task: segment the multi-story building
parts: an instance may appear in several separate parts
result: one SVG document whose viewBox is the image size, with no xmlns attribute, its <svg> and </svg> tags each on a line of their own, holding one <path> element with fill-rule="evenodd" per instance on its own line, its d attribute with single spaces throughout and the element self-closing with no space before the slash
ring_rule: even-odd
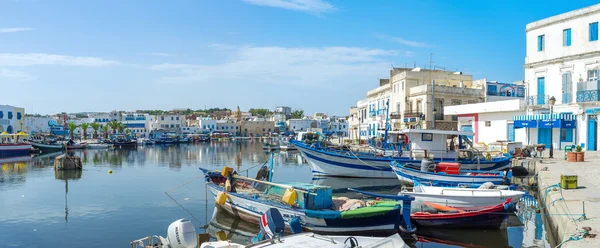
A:
<svg viewBox="0 0 600 248">
<path fill-rule="evenodd" d="M 283 114 L 286 118 L 287 119 L 289 119 L 291 116 L 292 111 L 291 107 L 283 106 L 277 106 L 274 111 L 275 113 L 279 113 Z"/>
<path fill-rule="evenodd" d="M 276 132 L 282 132 L 282 133 L 287 131 L 286 120 L 288 119 L 286 115 L 282 112 L 281 113 L 277 112 L 276 111 L 269 119 L 269 120 L 274 122 Z"/>
<path fill-rule="evenodd" d="M 206 134 L 206 132 L 210 132 L 214 130 L 217 130 L 217 121 L 208 117 L 202 117 L 199 121 L 199 126 Z"/>
<path fill-rule="evenodd" d="M 239 133 L 240 124 L 237 121 L 233 120 L 217 120 L 216 123 L 216 130 L 212 130 L 214 131 L 227 132 L 233 135 L 238 135 Z"/>
<path fill-rule="evenodd" d="M 152 130 L 163 130 L 173 132 L 180 132 L 181 130 L 180 128 L 184 126 L 185 124 L 185 115 L 173 114 L 166 114 L 162 115 L 158 115 L 152 124 L 151 127 Z"/>
<path fill-rule="evenodd" d="M 242 121 L 242 125 L 241 125 L 243 129 L 241 135 L 244 136 L 267 136 L 271 133 L 275 132 L 279 132 L 279 131 L 275 129 L 275 122 L 262 119 L 255 118 L 255 119 L 248 120 L 246 121 Z"/>
<path fill-rule="evenodd" d="M 25 114 L 24 112 L 24 108 L 16 107 L 9 105 L 0 105 L 0 132 L 6 132 L 11 134 L 19 132 L 24 130 L 24 124 L 23 119 Z"/>
<path fill-rule="evenodd" d="M 525 85 L 524 81 L 520 81 L 511 83 L 503 83 L 495 81 L 488 81 L 484 78 L 485 79 L 475 80 L 473 82 L 474 85 L 485 85 L 486 92 L 484 100 L 485 102 L 500 101 L 510 100 L 517 99 L 525 99 Z"/>
<path fill-rule="evenodd" d="M 287 124 L 289 131 L 297 132 L 306 131 L 310 128 L 313 127 L 313 123 L 315 123 L 315 121 L 310 119 L 289 119 L 288 121 L 287 119 Z"/>
<path fill-rule="evenodd" d="M 329 123 L 329 131 L 339 136 L 344 136 L 342 137 L 348 136 L 349 128 L 349 124 L 347 119 L 343 117 L 339 117 L 337 118 L 332 118 Z"/>
<path fill-rule="evenodd" d="M 140 113 L 133 113 L 121 113 L 120 117 L 121 121 L 131 133 L 137 137 L 147 137 L 151 131 L 151 124 L 155 122 L 155 117 L 148 114 Z"/>
<path fill-rule="evenodd" d="M 359 126 L 360 122 L 358 116 L 359 112 L 358 107 L 351 107 L 349 112 L 348 123 L 348 138 L 354 142 L 354 141 L 358 141 L 360 134 Z"/>
<path fill-rule="evenodd" d="M 24 117 L 25 125 L 25 132 L 34 134 L 37 133 L 50 133 L 50 123 L 55 120 L 52 117 L 48 116 L 26 116 Z"/>
<path fill-rule="evenodd" d="M 527 85 L 527 115 L 515 118 L 515 126 L 526 127 L 530 130 L 527 137 L 531 143 L 544 144 L 548 146 L 552 141 L 554 149 L 561 149 L 565 146 L 578 144 L 589 150 L 598 150 L 598 123 L 597 119 L 600 108 L 596 105 L 600 99 L 600 82 L 598 76 L 600 69 L 600 44 L 598 30 L 598 24 L 600 20 L 600 4 L 568 12 L 530 23 L 526 25 L 526 34 L 525 81 Z"/>
</svg>

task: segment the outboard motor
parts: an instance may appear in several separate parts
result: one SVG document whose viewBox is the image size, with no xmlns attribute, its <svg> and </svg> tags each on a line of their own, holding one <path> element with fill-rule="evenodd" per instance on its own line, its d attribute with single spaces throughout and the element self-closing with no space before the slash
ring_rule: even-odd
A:
<svg viewBox="0 0 600 248">
<path fill-rule="evenodd" d="M 256 236 L 252 238 L 252 243 L 260 242 L 260 241 L 274 238 L 283 236 L 285 229 L 285 222 L 283 218 L 278 209 L 274 208 L 270 208 L 270 209 L 266 211 L 263 215 L 260 220 L 260 226 L 259 224 L 261 230 Z"/>
<path fill-rule="evenodd" d="M 169 225 L 167 235 L 166 244 L 171 248 L 192 248 L 197 247 L 198 242 L 197 239 L 197 234 L 194 226 L 190 220 L 184 219 L 179 219 Z"/>
</svg>

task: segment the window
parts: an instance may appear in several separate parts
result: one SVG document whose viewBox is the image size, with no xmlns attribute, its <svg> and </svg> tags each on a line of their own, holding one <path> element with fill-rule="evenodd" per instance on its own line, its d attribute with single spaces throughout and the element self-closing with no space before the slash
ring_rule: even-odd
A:
<svg viewBox="0 0 600 248">
<path fill-rule="evenodd" d="M 571 78 L 571 73 L 569 72 L 567 72 L 562 74 L 562 94 L 563 92 L 562 99 L 562 103 L 571 103 L 571 93 L 572 89 Z"/>
<path fill-rule="evenodd" d="M 17 112 L 17 120 L 23 119 L 22 118 L 22 116 L 21 112 Z"/>
<path fill-rule="evenodd" d="M 485 121 L 485 125 L 486 127 L 490 127 L 491 125 L 491 121 Z"/>
<path fill-rule="evenodd" d="M 565 47 L 571 46 L 571 30 L 570 28 L 568 29 L 563 30 L 563 46 L 567 46 Z"/>
<path fill-rule="evenodd" d="M 174 120 L 174 117 L 171 117 L 171 120 Z"/>
<path fill-rule="evenodd" d="M 597 41 L 598 39 L 598 22 L 594 22 L 589 24 L 589 41 Z"/>
<path fill-rule="evenodd" d="M 176 117 L 176 120 L 179 120 L 179 117 Z"/>
<path fill-rule="evenodd" d="M 10 111 L 8 111 L 8 119 L 12 119 L 13 117 L 13 113 Z"/>
<path fill-rule="evenodd" d="M 598 70 L 588 70 L 587 73 L 588 77 L 588 81 L 594 81 L 598 80 Z"/>
<path fill-rule="evenodd" d="M 562 142 L 572 142 L 573 140 L 573 129 L 567 128 L 562 128 L 561 131 L 561 138 L 560 138 Z"/>
<path fill-rule="evenodd" d="M 164 120 L 164 116 L 161 116 L 161 120 L 165 121 Z"/>
<path fill-rule="evenodd" d="M 545 35 L 540 35 L 539 37 L 538 35 L 537 43 L 538 51 L 543 51 L 544 49 L 544 45 Z"/>
<path fill-rule="evenodd" d="M 4 116 L 4 115 L 3 111 L 0 111 L 0 118 L 1 120 Z"/>
<path fill-rule="evenodd" d="M 421 112 L 422 108 L 422 101 L 420 98 L 418 101 L 417 99 L 416 108 L 416 112 Z"/>
</svg>

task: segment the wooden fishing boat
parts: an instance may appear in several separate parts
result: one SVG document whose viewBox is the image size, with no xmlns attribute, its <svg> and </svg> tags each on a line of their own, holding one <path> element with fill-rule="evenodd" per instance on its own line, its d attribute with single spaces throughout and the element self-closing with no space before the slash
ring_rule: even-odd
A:
<svg viewBox="0 0 600 248">
<path fill-rule="evenodd" d="M 460 169 L 441 171 L 434 171 L 432 172 L 413 169 L 406 166 L 401 163 L 393 162 L 389 165 L 395 173 L 397 177 L 402 183 L 409 184 L 413 184 L 415 181 L 421 183 L 430 184 L 434 186 L 446 186 L 455 187 L 461 184 L 469 184 L 473 185 L 482 184 L 488 182 L 498 185 L 506 183 L 510 183 L 510 179 L 512 176 L 510 171 L 506 172 L 502 171 L 487 171 L 465 170 Z"/>
<path fill-rule="evenodd" d="M 66 145 L 66 148 L 69 150 L 79 149 L 83 149 L 87 147 L 87 143 L 83 142 L 81 143 L 76 143 L 72 145 Z"/>
<path fill-rule="evenodd" d="M 417 200 L 458 208 L 466 209 L 479 208 L 489 206 L 493 206 L 504 203 L 508 198 L 513 202 L 518 202 L 525 192 L 512 190 L 488 189 L 459 188 L 447 187 L 427 186 L 420 184 L 414 186 L 412 191 L 402 191 L 401 194 L 413 196 Z"/>
<path fill-rule="evenodd" d="M 303 183 L 275 183 L 257 180 L 232 174 L 231 169 L 226 167 L 223 172 L 200 169 L 205 175 L 207 186 L 216 199 L 216 203 L 220 205 L 227 211 L 246 221 L 258 223 L 260 217 L 270 208 L 277 208 L 287 222 L 296 218 L 305 230 L 320 233 L 338 233 L 396 232 L 400 229 L 414 231 L 409 221 L 410 211 L 410 203 L 414 198 L 407 196 L 399 198 L 403 201 L 402 208 L 399 202 L 386 202 L 372 201 L 367 204 L 363 201 L 356 200 L 356 206 L 347 208 L 354 204 L 350 200 L 339 202 L 331 197 L 332 188 Z"/>
<path fill-rule="evenodd" d="M 116 141 L 112 142 L 113 147 L 116 148 L 137 148 L 138 144 L 137 145 L 137 141 L 133 140 L 135 141 Z"/>
<path fill-rule="evenodd" d="M 31 145 L 35 148 L 39 149 L 43 152 L 55 151 L 64 150 L 64 145 L 61 143 L 44 143 L 32 142 Z"/>
<path fill-rule="evenodd" d="M 452 228 L 491 228 L 495 229 L 502 228 L 506 228 L 506 223 L 508 218 L 507 209 L 512 209 L 510 197 L 503 203 L 493 206 L 471 211 L 467 211 L 454 208 L 454 209 L 445 208 L 450 212 L 439 212 L 435 213 L 427 212 L 417 212 L 411 214 L 411 221 L 418 227 L 429 227 Z"/>
<path fill-rule="evenodd" d="M 485 158 L 476 155 L 477 151 L 465 150 L 451 151 L 447 151 L 446 144 L 446 137 L 452 135 L 462 137 L 473 135 L 471 132 L 457 131 L 425 130 L 408 129 L 400 132 L 410 138 L 411 145 L 409 151 L 399 151 L 398 156 L 381 156 L 377 154 L 360 152 L 354 152 L 350 150 L 343 150 L 320 147 L 319 143 L 313 144 L 307 144 L 298 140 L 290 140 L 289 143 L 294 144 L 310 164 L 313 174 L 327 176 L 352 177 L 383 178 L 395 178 L 394 173 L 389 166 L 389 163 L 394 161 L 402 163 L 406 166 L 414 168 L 419 168 L 423 158 L 433 154 L 434 156 L 434 162 L 459 162 L 463 169 L 482 170 L 502 170 L 510 167 L 511 163 L 511 158 L 506 156 Z M 432 151 L 445 151 L 440 154 Z"/>
</svg>

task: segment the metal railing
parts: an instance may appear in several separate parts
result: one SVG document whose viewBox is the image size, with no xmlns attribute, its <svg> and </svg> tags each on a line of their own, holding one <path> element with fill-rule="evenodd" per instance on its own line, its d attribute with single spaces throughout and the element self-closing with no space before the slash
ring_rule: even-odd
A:
<svg viewBox="0 0 600 248">
<path fill-rule="evenodd" d="M 529 96 L 528 95 L 526 104 L 532 106 L 539 105 L 543 105 L 548 104 L 550 96 L 548 95 L 531 95 L 533 96 Z"/>
<path fill-rule="evenodd" d="M 418 111 L 406 110 L 408 111 L 404 111 L 404 118 L 419 117 L 420 117 L 424 114 L 422 112 Z"/>
</svg>

